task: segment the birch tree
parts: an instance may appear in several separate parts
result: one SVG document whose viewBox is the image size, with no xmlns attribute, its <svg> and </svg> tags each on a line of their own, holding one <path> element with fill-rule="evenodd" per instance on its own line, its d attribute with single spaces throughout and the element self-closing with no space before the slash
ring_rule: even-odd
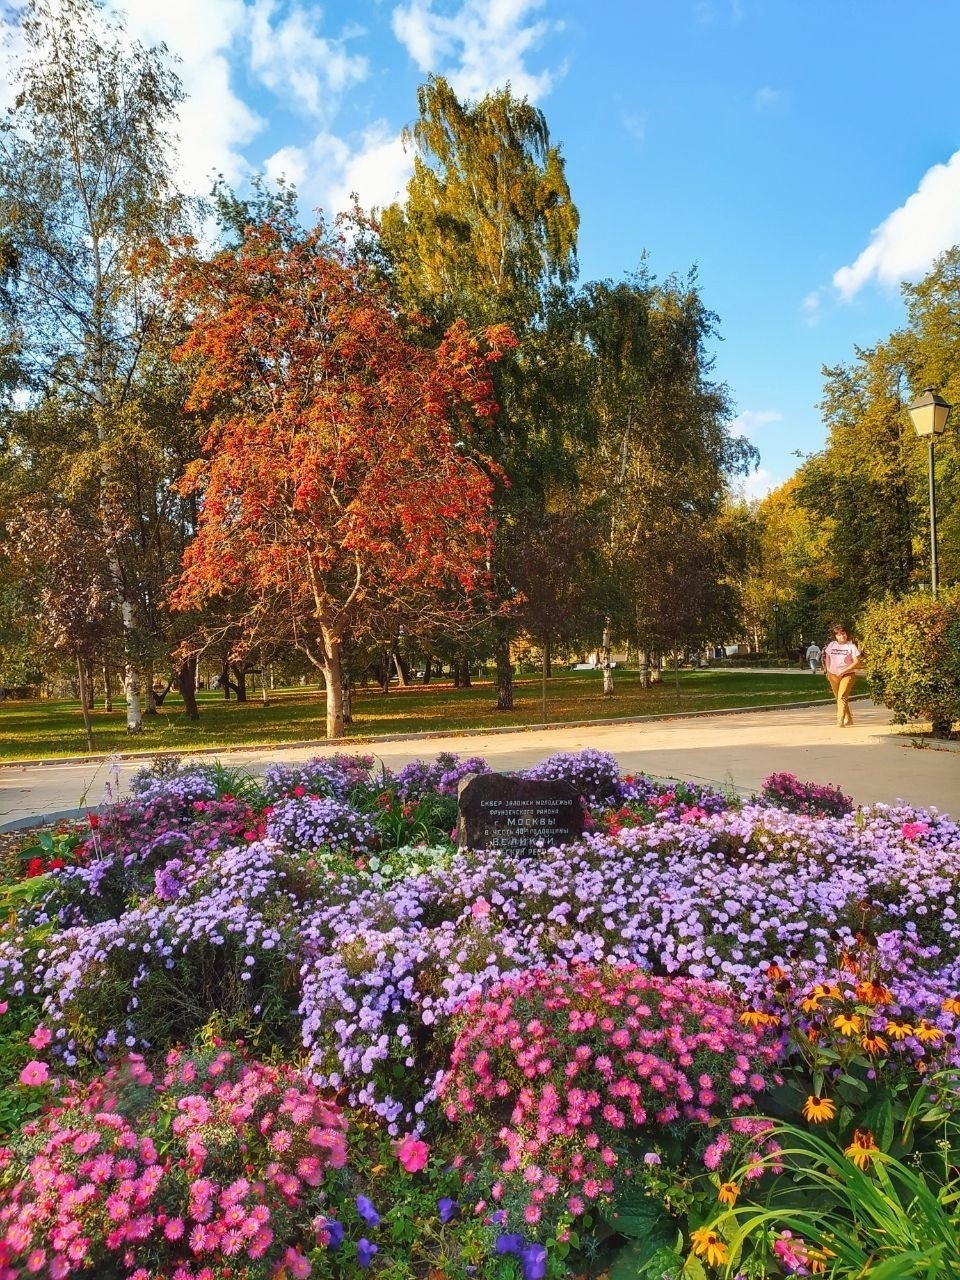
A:
<svg viewBox="0 0 960 1280">
<path fill-rule="evenodd" d="M 121 25 L 92 0 L 30 0 L 19 19 L 24 53 L 8 70 L 16 89 L 14 104 L 0 134 L 0 241 L 11 248 L 22 391 L 29 404 L 10 419 L 27 468 L 42 469 L 31 433 L 42 421 L 46 471 L 56 471 L 61 501 L 69 494 L 99 511 L 105 560 L 120 603 L 123 627 L 128 731 L 142 729 L 139 662 L 143 621 L 138 615 L 138 553 L 131 521 L 123 511 L 130 482 L 121 460 L 130 456 L 130 440 L 146 428 L 136 403 L 137 376 L 143 352 L 160 324 L 160 301 L 148 273 L 146 247 L 179 227 L 184 207 L 170 180 L 168 138 L 182 90 L 164 48 L 147 49 L 127 38 Z M 62 423 L 61 432 L 50 429 L 51 419 Z"/>
</svg>

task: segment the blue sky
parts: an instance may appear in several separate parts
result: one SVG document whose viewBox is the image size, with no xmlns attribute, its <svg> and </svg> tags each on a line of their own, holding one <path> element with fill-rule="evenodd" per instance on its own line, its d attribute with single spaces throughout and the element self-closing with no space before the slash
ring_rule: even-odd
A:
<svg viewBox="0 0 960 1280">
<path fill-rule="evenodd" d="M 759 495 L 791 474 L 801 454 L 821 448 L 821 366 L 850 360 L 856 347 L 883 338 L 902 321 L 899 281 L 921 276 L 938 252 L 960 240 L 960 98 L 950 52 L 960 45 L 960 5 L 951 0 L 513 0 L 125 0 L 129 29 L 142 40 L 163 40 L 182 59 L 180 71 L 190 96 L 180 123 L 182 176 L 200 190 L 217 170 L 238 186 L 259 169 L 296 180 L 306 206 L 335 212 L 355 188 L 366 206 L 401 195 L 410 163 L 398 135 L 416 116 L 415 89 L 430 71 L 446 74 L 462 97 L 474 98 L 506 82 L 540 106 L 566 158 L 569 182 L 581 215 L 581 279 L 619 278 L 637 268 L 643 254 L 658 277 L 697 265 L 704 301 L 719 317 L 722 341 L 716 344 L 716 376 L 729 384 L 741 429 L 761 450 L 761 467 L 747 491 Z"/>
</svg>

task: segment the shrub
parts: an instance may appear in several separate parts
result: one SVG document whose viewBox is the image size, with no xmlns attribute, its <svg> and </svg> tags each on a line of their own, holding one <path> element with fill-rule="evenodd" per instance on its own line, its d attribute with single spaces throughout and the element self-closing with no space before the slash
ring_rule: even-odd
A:
<svg viewBox="0 0 960 1280">
<path fill-rule="evenodd" d="M 460 780 L 472 774 L 490 773 L 490 766 L 484 759 L 477 757 L 462 759 L 454 753 L 442 752 L 432 761 L 418 759 L 404 766 L 394 774 L 390 780 L 391 786 L 401 800 L 409 802 L 421 801 L 432 793 L 438 793 L 443 796 L 456 797 Z"/>
<path fill-rule="evenodd" d="M 898 724 L 910 720 L 930 720 L 936 737 L 948 737 L 954 722 L 960 720 L 960 590 L 959 586 L 942 590 L 936 599 L 917 593 L 898 599 L 889 598 L 870 606 L 864 619 L 863 641 L 874 699 L 893 710 Z"/>
<path fill-rule="evenodd" d="M 521 1224 L 551 1228 L 565 1212 L 574 1216 L 613 1196 L 616 1182 L 642 1166 L 645 1150 L 661 1144 L 674 1167 L 687 1165 L 697 1156 L 714 1170 L 733 1145 L 724 1130 L 732 1116 L 753 1109 L 777 1054 L 776 1042 L 739 1025 L 740 1006 L 728 988 L 691 979 L 654 977 L 631 965 L 578 965 L 571 968 L 530 971 L 469 998 L 455 1018 L 460 1028 L 447 1073 L 437 1088 L 447 1119 L 484 1134 L 493 1144 L 499 1177 L 491 1193 Z"/>
<path fill-rule="evenodd" d="M 351 755 L 338 753 L 330 757 L 317 757 L 297 766 L 275 763 L 266 768 L 263 780 L 263 792 L 269 804 L 296 795 L 315 795 L 345 801 L 357 792 L 364 793 L 373 787 L 371 776 L 374 760 L 373 756 Z"/>
<path fill-rule="evenodd" d="M 802 783 L 794 775 L 787 773 L 773 773 L 763 780 L 761 792 L 762 798 L 769 803 L 790 812 L 815 817 L 843 817 L 853 812 L 855 808 L 854 801 L 833 784 Z"/>
<path fill-rule="evenodd" d="M 61 1104 L 25 1129 L 4 1154 L 6 1190 L 0 1216 L 0 1262 L 4 1276 L 39 1272 L 57 1279 L 82 1273 L 134 1278 L 157 1274 L 195 1277 L 195 1267 L 248 1280 L 276 1276 L 285 1264 L 294 1275 L 310 1251 L 327 1242 L 321 1187 L 327 1169 L 346 1164 L 346 1122 L 336 1105 L 321 1098 L 314 1086 L 293 1067 L 241 1061 L 223 1050 L 199 1059 L 172 1053 L 159 1081 L 137 1056 L 69 1094 Z"/>
<path fill-rule="evenodd" d="M 625 797 L 626 789 L 621 777 L 618 763 L 611 754 L 589 748 L 576 752 L 563 752 L 557 753 L 522 772 L 521 776 L 530 779 L 562 780 L 570 783 L 578 792 L 589 807 L 605 807 L 619 803 Z"/>
<path fill-rule="evenodd" d="M 312 795 L 294 796 L 279 801 L 267 815 L 266 835 L 288 852 L 326 848 L 336 852 L 347 852 L 364 850 L 373 842 L 375 833 L 374 822 L 368 817 L 340 800 Z"/>
</svg>

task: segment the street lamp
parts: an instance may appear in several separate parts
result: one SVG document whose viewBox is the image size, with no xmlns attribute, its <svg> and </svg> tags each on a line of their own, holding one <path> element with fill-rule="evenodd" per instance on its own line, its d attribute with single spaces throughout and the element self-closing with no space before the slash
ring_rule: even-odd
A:
<svg viewBox="0 0 960 1280">
<path fill-rule="evenodd" d="M 931 594 L 936 599 L 938 587 L 937 540 L 936 523 L 934 442 L 936 437 L 944 432 L 952 407 L 929 386 L 907 408 L 917 435 L 928 440 L 929 450 L 929 499 L 931 554 Z"/>
</svg>

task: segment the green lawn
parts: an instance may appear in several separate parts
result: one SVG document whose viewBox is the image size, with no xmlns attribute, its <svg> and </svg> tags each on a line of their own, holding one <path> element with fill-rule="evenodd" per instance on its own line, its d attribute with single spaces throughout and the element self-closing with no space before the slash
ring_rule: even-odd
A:
<svg viewBox="0 0 960 1280">
<path fill-rule="evenodd" d="M 615 696 L 604 699 L 598 672 L 563 672 L 547 682 L 547 721 L 562 722 L 728 709 L 804 701 L 830 696 L 824 679 L 797 671 L 756 674 L 725 669 L 681 672 L 679 706 L 672 674 L 662 685 L 643 690 L 636 672 L 615 672 Z M 145 732 L 138 739 L 127 736 L 122 704 L 111 715 L 99 710 L 94 714 L 94 736 L 97 752 L 134 751 L 155 752 L 321 740 L 325 737 L 324 696 L 319 691 L 299 688 L 272 692 L 270 706 L 265 708 L 258 693 L 245 705 L 212 692 L 199 694 L 201 718 L 193 724 L 182 713 L 182 704 L 172 693 L 157 716 L 145 718 Z M 516 682 L 514 711 L 497 713 L 494 690 L 488 681 L 460 691 L 443 684 L 382 692 L 363 689 L 354 694 L 353 738 L 416 732 L 445 732 L 542 723 L 540 678 L 522 676 Z M 84 755 L 85 745 L 81 716 L 76 701 L 0 703 L 0 760 Z"/>
</svg>

